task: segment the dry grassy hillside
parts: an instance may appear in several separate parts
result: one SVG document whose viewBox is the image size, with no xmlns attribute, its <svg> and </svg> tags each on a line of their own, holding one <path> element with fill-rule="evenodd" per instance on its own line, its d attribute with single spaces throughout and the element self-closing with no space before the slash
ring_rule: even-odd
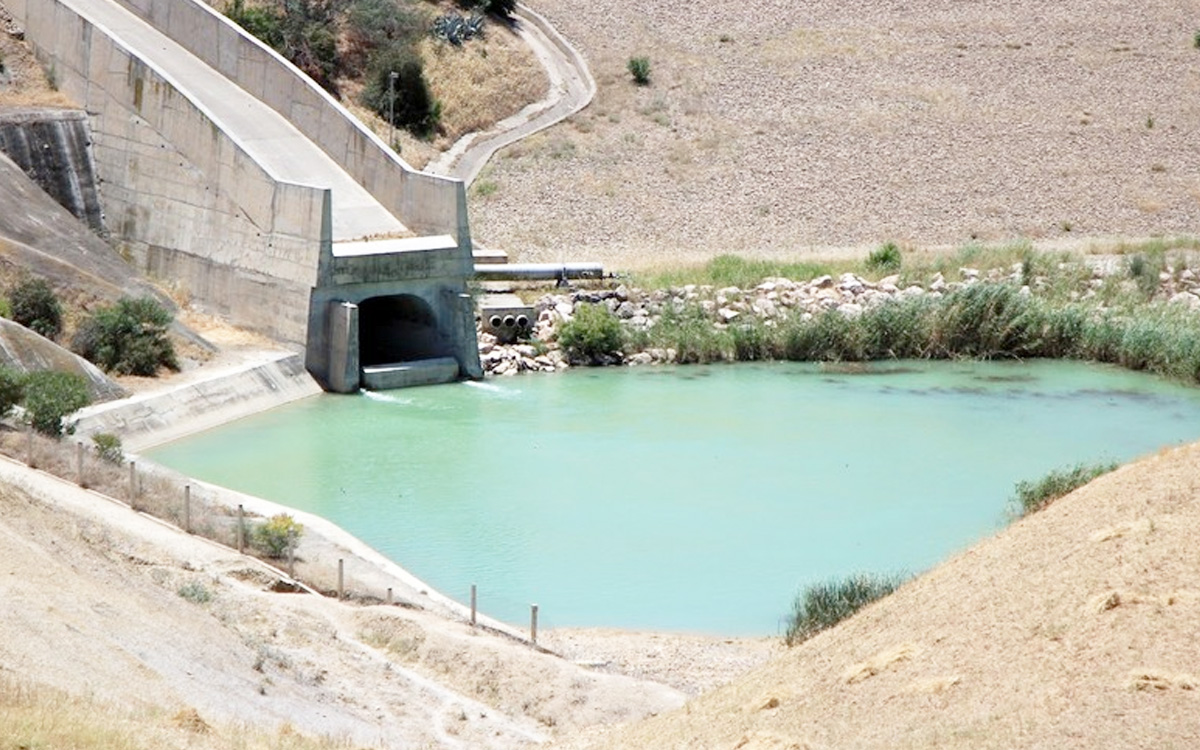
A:
<svg viewBox="0 0 1200 750">
<path fill-rule="evenodd" d="M 678 710 L 598 741 L 572 746 L 593 748 L 719 748 L 723 750 L 798 750 L 802 748 L 1190 748 L 1200 747 L 1200 476 L 1200 444 L 1167 451 L 1109 474 L 931 571 L 851 619 L 793 649 L 767 666 Z"/>
<path fill-rule="evenodd" d="M 796 3 L 778 0 L 697 5 L 679 0 L 603 3 L 586 0 L 530 0 L 585 54 L 600 88 L 595 103 L 562 125 L 504 151 L 477 184 L 472 204 L 474 233 L 489 246 L 507 249 L 519 260 L 598 260 L 616 268 L 703 258 L 726 252 L 792 257 L 826 246 L 873 246 L 888 240 L 925 246 L 1013 238 L 1047 239 L 1194 232 L 1200 221 L 1200 150 L 1193 147 L 1200 120 L 1200 51 L 1193 43 L 1200 19 L 1193 6 L 1173 0 L 981 3 L 942 0 Z M 651 85 L 635 87 L 624 67 L 637 54 L 651 58 Z"/>
</svg>

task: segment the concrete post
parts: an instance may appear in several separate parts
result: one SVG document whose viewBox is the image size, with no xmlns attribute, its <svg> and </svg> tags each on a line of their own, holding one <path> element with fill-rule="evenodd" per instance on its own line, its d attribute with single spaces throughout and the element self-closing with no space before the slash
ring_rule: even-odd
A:
<svg viewBox="0 0 1200 750">
<path fill-rule="evenodd" d="M 290 544 L 288 547 L 288 575 L 294 582 L 295 578 L 295 544 Z"/>
<path fill-rule="evenodd" d="M 470 624 L 474 627 L 477 623 L 477 589 L 476 584 L 471 584 L 470 591 Z"/>
<path fill-rule="evenodd" d="M 386 605 L 393 605 L 393 587 L 388 587 L 386 591 Z"/>
<path fill-rule="evenodd" d="M 338 578 L 337 589 L 338 599 L 341 600 L 344 598 L 344 559 L 339 558 L 338 563 Z"/>
<path fill-rule="evenodd" d="M 245 539 L 244 508 L 242 504 L 237 505 L 237 527 L 236 532 L 237 550 L 239 554 L 244 553 Z"/>
<path fill-rule="evenodd" d="M 32 466 L 34 462 L 33 455 L 33 428 L 29 426 L 26 436 L 26 462 L 28 466 Z"/>
<path fill-rule="evenodd" d="M 137 508 L 137 485 L 136 462 L 130 460 L 129 467 L 129 504 L 135 511 Z"/>
<path fill-rule="evenodd" d="M 330 302 L 328 312 L 328 358 L 329 390 L 338 393 L 353 393 L 359 390 L 360 383 L 359 328 L 359 310 L 357 305 L 349 302 Z"/>
<path fill-rule="evenodd" d="M 535 644 L 537 643 L 538 613 L 538 606 L 536 603 L 531 605 L 531 622 L 530 626 L 531 638 L 531 642 Z"/>
<path fill-rule="evenodd" d="M 190 484 L 186 484 L 184 488 L 184 528 L 185 532 L 190 534 L 192 530 L 191 525 L 191 489 Z"/>
<path fill-rule="evenodd" d="M 76 442 L 76 466 L 77 484 L 82 487 L 84 484 L 83 463 L 84 455 L 84 446 L 82 442 Z"/>
</svg>

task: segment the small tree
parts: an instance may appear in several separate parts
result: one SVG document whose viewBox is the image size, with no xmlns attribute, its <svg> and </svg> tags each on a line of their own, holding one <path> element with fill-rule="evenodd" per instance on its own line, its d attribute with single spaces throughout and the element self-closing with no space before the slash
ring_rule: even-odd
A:
<svg viewBox="0 0 1200 750">
<path fill-rule="evenodd" d="M 179 366 L 172 343 L 167 336 L 167 330 L 172 320 L 172 314 L 152 297 L 128 298 L 120 299 L 116 305 L 98 310 L 79 328 L 72 345 L 76 352 L 110 372 L 153 377 L 161 366 L 176 370 Z"/>
<path fill-rule="evenodd" d="M 650 82 L 651 63 L 648 57 L 641 56 L 630 58 L 627 63 L 627 68 L 635 83 L 640 86 L 647 86 Z"/>
<path fill-rule="evenodd" d="M 26 421 L 37 431 L 53 437 L 74 433 L 74 425 L 65 421 L 67 416 L 88 405 L 91 401 L 85 381 L 81 376 L 72 373 L 56 371 L 37 371 L 29 374 L 25 379 L 24 409 Z"/>
<path fill-rule="evenodd" d="M 16 284 L 9 292 L 9 298 L 13 320 L 45 337 L 53 339 L 58 336 L 62 329 L 62 309 L 56 295 L 46 280 L 41 278 L 27 278 Z"/>
<path fill-rule="evenodd" d="M 406 129 L 419 137 L 427 137 L 433 134 L 439 126 L 441 111 L 428 86 L 420 59 L 412 52 L 400 46 L 388 46 L 372 56 L 366 85 L 361 96 L 361 102 L 386 120 L 391 117 L 391 124 Z M 396 76 L 394 83 L 391 78 L 394 72 Z"/>
<path fill-rule="evenodd" d="M 278 514 L 254 527 L 252 533 L 252 541 L 255 547 L 269 558 L 278 559 L 285 557 L 290 551 L 294 550 L 303 532 L 303 526 L 287 514 Z"/>
</svg>

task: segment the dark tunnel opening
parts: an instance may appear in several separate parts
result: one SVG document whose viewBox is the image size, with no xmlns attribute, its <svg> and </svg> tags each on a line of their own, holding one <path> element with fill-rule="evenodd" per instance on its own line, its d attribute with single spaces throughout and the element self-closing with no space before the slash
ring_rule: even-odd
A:
<svg viewBox="0 0 1200 750">
<path fill-rule="evenodd" d="M 449 356 L 453 354 L 452 346 L 439 332 L 433 311 L 423 299 L 411 295 L 368 298 L 359 304 L 359 333 L 360 363 L 363 367 Z"/>
</svg>

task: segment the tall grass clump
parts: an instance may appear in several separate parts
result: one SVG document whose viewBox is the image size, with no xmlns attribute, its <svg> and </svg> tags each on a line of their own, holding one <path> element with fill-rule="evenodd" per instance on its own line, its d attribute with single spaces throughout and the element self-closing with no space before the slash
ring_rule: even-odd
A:
<svg viewBox="0 0 1200 750">
<path fill-rule="evenodd" d="M 862 317 L 852 318 L 834 310 L 827 310 L 807 320 L 794 317 L 784 332 L 783 352 L 786 359 L 796 361 L 863 361 L 868 359 L 865 343 Z"/>
<path fill-rule="evenodd" d="M 1117 468 L 1116 462 L 1090 464 L 1079 464 L 1066 469 L 1054 470 L 1037 480 L 1018 482 L 1015 486 L 1015 494 L 1012 501 L 1020 517 L 1043 509 L 1054 501 L 1087 484 L 1097 477 L 1110 472 Z"/>
<path fill-rule="evenodd" d="M 1037 356 L 1037 333 L 1041 326 L 1040 303 L 1010 284 L 974 284 L 961 288 L 946 297 L 932 326 L 932 348 L 944 357 L 960 356 L 987 359 L 1003 357 Z"/>
<path fill-rule="evenodd" d="M 691 302 L 677 308 L 669 306 L 648 332 L 652 346 L 676 350 L 676 361 L 681 364 L 700 364 L 728 360 L 734 348 L 729 331 L 715 328 L 714 322 L 699 304 Z"/>
<path fill-rule="evenodd" d="M 832 580 L 809 586 L 797 596 L 793 604 L 793 612 L 789 615 L 785 637 L 785 644 L 790 647 L 802 642 L 848 618 L 869 604 L 892 593 L 906 580 L 905 576 L 887 575 L 856 574 L 840 580 Z"/>
<path fill-rule="evenodd" d="M 1156 248 L 1145 252 L 1139 252 L 1129 257 L 1127 263 L 1128 276 L 1134 281 L 1144 298 L 1149 299 L 1153 297 L 1160 285 L 1160 274 L 1166 269 L 1165 251 Z"/>
<path fill-rule="evenodd" d="M 875 249 L 869 254 L 865 264 L 868 270 L 894 272 L 900 269 L 902 260 L 900 248 L 894 243 L 888 242 Z"/>
<path fill-rule="evenodd" d="M 783 350 L 777 327 L 769 326 L 762 320 L 754 315 L 747 320 L 737 320 L 726 329 L 733 351 L 733 358 L 738 361 L 757 361 L 778 359 Z"/>
</svg>

